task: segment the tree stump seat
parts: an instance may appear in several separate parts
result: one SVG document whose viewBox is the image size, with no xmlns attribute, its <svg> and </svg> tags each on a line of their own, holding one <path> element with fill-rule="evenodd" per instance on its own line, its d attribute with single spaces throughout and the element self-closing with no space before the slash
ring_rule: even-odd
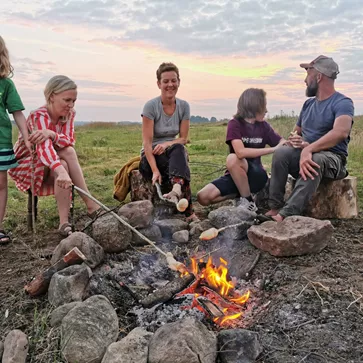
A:
<svg viewBox="0 0 363 363">
<path fill-rule="evenodd" d="M 357 180 L 357 178 L 353 176 L 347 176 L 346 178 L 339 180 L 331 180 L 323 179 L 316 192 L 313 196 L 308 205 L 304 215 L 314 218 L 321 219 L 350 219 L 358 216 Z M 267 208 L 268 193 L 269 181 L 263 190 L 257 194 L 256 203 L 260 208 Z M 290 196 L 295 184 L 295 179 L 289 176 L 286 186 L 285 201 Z"/>
</svg>

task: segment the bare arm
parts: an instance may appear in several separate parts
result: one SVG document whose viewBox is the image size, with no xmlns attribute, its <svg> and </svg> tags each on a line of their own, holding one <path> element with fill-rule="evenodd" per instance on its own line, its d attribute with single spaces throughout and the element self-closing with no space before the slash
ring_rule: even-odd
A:
<svg viewBox="0 0 363 363">
<path fill-rule="evenodd" d="M 336 118 L 334 122 L 333 129 L 316 141 L 310 144 L 306 147 L 309 151 L 313 153 L 328 149 L 336 145 L 348 137 L 352 123 L 352 117 L 347 115 L 343 115 Z"/>
<path fill-rule="evenodd" d="M 308 179 L 306 178 L 314 179 L 314 175 L 319 175 L 315 169 L 321 167 L 312 160 L 313 153 L 328 149 L 336 145 L 341 141 L 348 137 L 351 128 L 352 120 L 351 116 L 343 115 L 336 118 L 334 122 L 333 129 L 316 141 L 310 144 L 303 149 L 300 158 L 300 174 L 304 181 Z"/>
<path fill-rule="evenodd" d="M 244 147 L 242 140 L 238 139 L 236 139 L 231 141 L 235 153 L 239 159 L 261 157 L 259 156 L 267 155 L 273 153 L 276 149 L 277 147 L 286 142 L 286 140 L 282 139 L 281 140 L 278 145 L 274 147 L 256 148 L 248 148 Z"/>
<path fill-rule="evenodd" d="M 13 114 L 14 119 L 17 126 L 21 133 L 24 140 L 26 146 L 29 150 L 31 153 L 32 149 L 32 146 L 29 140 L 29 135 L 26 123 L 26 120 L 24 115 L 22 111 L 15 111 Z"/>
<path fill-rule="evenodd" d="M 153 150 L 153 154 L 155 155 L 159 155 L 165 152 L 166 149 L 171 146 L 175 144 L 180 144 L 184 145 L 186 144 L 188 140 L 188 136 L 190 125 L 190 121 L 188 120 L 184 120 L 180 122 L 179 137 L 173 140 L 164 142 L 157 145 L 155 147 Z"/>
<path fill-rule="evenodd" d="M 144 116 L 142 118 L 142 136 L 144 148 L 145 155 L 148 162 L 153 173 L 153 178 L 152 180 L 154 184 L 157 180 L 160 184 L 161 182 L 161 176 L 157 166 L 152 147 L 152 143 L 154 131 L 154 121 Z M 156 176 L 155 181 L 154 179 L 154 175 Z"/>
</svg>

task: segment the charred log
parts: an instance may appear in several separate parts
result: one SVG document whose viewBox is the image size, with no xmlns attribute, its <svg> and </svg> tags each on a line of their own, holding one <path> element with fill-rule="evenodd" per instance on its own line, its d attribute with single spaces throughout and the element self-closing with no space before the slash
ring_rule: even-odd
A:
<svg viewBox="0 0 363 363">
<path fill-rule="evenodd" d="M 155 291 L 142 300 L 140 301 L 141 305 L 145 308 L 149 308 L 159 303 L 163 303 L 173 298 L 173 296 L 179 292 L 184 289 L 190 284 L 192 283 L 195 278 L 193 274 L 188 274 L 188 275 L 181 277 L 175 279 L 167 284 L 163 287 Z"/>
</svg>

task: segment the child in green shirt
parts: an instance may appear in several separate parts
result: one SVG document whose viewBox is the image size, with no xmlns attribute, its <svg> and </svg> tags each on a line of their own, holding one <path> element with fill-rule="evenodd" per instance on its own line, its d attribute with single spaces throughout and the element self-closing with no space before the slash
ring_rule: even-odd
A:
<svg viewBox="0 0 363 363">
<path fill-rule="evenodd" d="M 13 69 L 10 63 L 8 50 L 2 37 L 0 35 L 0 245 L 5 244 L 10 242 L 10 238 L 3 228 L 3 221 L 6 209 L 7 199 L 7 170 L 8 170 L 18 165 L 14 154 L 12 142 L 12 125 L 8 113 L 12 114 L 17 125 L 24 138 L 27 148 L 31 151 L 31 144 L 28 140 L 28 133 L 26 125 L 26 120 L 23 114 L 24 107 L 14 84 L 10 77 Z"/>
</svg>

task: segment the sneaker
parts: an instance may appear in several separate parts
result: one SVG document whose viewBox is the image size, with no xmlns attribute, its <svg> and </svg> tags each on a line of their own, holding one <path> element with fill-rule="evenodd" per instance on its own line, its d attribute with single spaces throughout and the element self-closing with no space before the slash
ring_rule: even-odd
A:
<svg viewBox="0 0 363 363">
<path fill-rule="evenodd" d="M 253 201 L 251 202 L 246 199 L 247 198 L 242 197 L 239 199 L 239 203 L 237 205 L 238 208 L 241 208 L 246 210 L 250 212 L 257 212 L 258 209 L 256 205 Z"/>
</svg>

